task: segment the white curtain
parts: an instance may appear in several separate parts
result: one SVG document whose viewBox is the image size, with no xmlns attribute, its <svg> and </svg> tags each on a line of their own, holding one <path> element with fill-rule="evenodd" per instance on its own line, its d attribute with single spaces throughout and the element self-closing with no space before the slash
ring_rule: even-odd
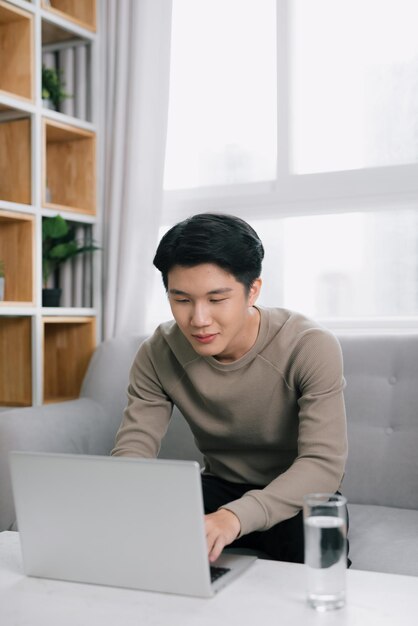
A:
<svg viewBox="0 0 418 626">
<path fill-rule="evenodd" d="M 103 339 L 125 334 L 137 334 L 145 331 L 146 306 L 151 294 L 153 271 L 152 260 L 158 241 L 163 195 L 163 181 L 168 105 L 172 0 L 101 0 L 99 4 L 100 12 L 100 38 L 101 84 L 100 103 L 101 174 L 103 209 Z"/>
</svg>

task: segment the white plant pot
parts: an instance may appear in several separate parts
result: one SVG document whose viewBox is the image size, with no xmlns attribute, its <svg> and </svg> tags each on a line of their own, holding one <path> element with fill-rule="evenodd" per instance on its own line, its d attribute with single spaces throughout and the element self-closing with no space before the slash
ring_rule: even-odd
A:
<svg viewBox="0 0 418 626">
<path fill-rule="evenodd" d="M 4 277 L 0 277 L 0 301 L 3 301 L 4 299 L 5 282 L 5 278 Z"/>
</svg>

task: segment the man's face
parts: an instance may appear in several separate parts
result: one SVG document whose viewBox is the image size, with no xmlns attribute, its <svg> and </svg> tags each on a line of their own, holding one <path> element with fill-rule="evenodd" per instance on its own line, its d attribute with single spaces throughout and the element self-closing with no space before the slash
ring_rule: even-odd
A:
<svg viewBox="0 0 418 626">
<path fill-rule="evenodd" d="M 236 280 L 234 276 L 214 264 L 200 264 L 193 267 L 174 266 L 168 273 L 168 296 L 174 318 L 182 332 L 197 353 L 203 356 L 213 356 L 221 362 L 232 362 L 244 355 L 253 345 L 257 337 L 259 325 L 259 313 L 253 306 L 258 296 L 261 285 L 261 279 L 255 280 L 247 295 L 244 285 Z"/>
</svg>

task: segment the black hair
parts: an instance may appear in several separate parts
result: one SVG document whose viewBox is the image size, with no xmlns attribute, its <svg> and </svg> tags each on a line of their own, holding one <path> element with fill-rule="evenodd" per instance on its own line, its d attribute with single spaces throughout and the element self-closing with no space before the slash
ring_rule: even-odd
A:
<svg viewBox="0 0 418 626">
<path fill-rule="evenodd" d="M 195 215 L 175 225 L 164 235 L 159 244 L 153 262 L 156 268 L 161 271 L 164 285 L 168 290 L 168 273 L 175 266 L 191 267 L 205 263 L 212 263 L 217 265 L 234 276 L 236 280 L 242 283 L 248 293 L 254 281 L 260 276 L 264 250 L 262 243 L 254 229 L 242 219 L 231 215 L 206 213 Z"/>
</svg>

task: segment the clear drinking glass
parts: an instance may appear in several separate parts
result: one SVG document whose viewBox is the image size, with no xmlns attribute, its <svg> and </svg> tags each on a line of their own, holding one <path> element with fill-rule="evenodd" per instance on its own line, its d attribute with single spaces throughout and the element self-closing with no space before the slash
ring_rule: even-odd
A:
<svg viewBox="0 0 418 626">
<path fill-rule="evenodd" d="M 346 538 L 347 528 L 347 519 L 346 498 L 340 495 L 328 493 L 307 494 L 304 499 L 304 527 L 305 549 L 305 561 L 307 573 L 307 596 L 308 602 L 313 608 L 323 611 L 340 608 L 345 605 L 347 556 Z"/>
</svg>

